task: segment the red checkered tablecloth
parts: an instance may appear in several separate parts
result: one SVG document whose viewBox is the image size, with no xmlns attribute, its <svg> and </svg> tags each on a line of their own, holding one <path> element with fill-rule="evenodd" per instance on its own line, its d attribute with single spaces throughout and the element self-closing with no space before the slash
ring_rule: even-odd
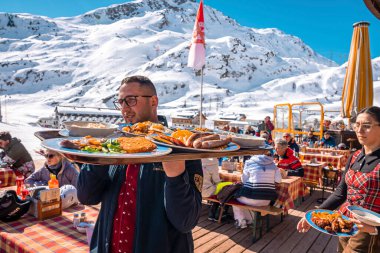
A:
<svg viewBox="0 0 380 253">
<path fill-rule="evenodd" d="M 349 150 L 339 150 L 324 148 L 308 148 L 307 146 L 306 151 L 306 153 L 317 153 L 321 154 L 328 153 L 334 153 L 337 155 L 343 155 L 343 158 L 341 162 L 343 165 L 344 167 L 346 163 L 351 154 L 351 151 Z"/>
<path fill-rule="evenodd" d="M 12 169 L 8 168 L 0 168 L 0 188 L 3 187 L 12 186 L 16 184 L 16 176 L 13 171 Z"/>
<path fill-rule="evenodd" d="M 294 177 L 293 176 L 283 179 L 281 183 L 276 185 L 276 190 L 278 195 L 278 199 L 276 201 L 274 205 L 277 207 L 282 207 L 285 212 L 290 209 L 294 207 L 294 200 L 304 196 L 304 189 L 303 182 L 301 177 Z M 240 182 L 242 173 L 235 171 L 232 174 L 225 170 L 219 170 L 219 175 L 222 181 L 236 182 Z"/>
<path fill-rule="evenodd" d="M 300 152 L 299 154 L 301 161 L 306 160 L 310 161 L 315 158 L 317 161 L 321 163 L 332 164 L 332 166 L 337 168 L 340 169 L 344 168 L 347 161 L 347 159 L 342 155 L 334 155 L 313 153 L 306 153 Z"/>
<path fill-rule="evenodd" d="M 323 167 L 327 166 L 326 165 L 325 163 L 319 163 L 315 164 L 303 163 L 302 166 L 304 169 L 304 173 L 303 182 L 306 183 L 317 185 L 320 184 L 323 174 Z"/>
<path fill-rule="evenodd" d="M 276 190 L 278 194 L 278 198 L 275 203 L 274 206 L 283 208 L 286 213 L 290 208 L 294 208 L 294 201 L 298 199 L 299 197 L 303 197 L 304 195 L 304 187 L 303 182 L 301 177 L 290 176 L 290 177 L 284 179 L 283 178 L 281 183 L 276 185 Z"/>
<path fill-rule="evenodd" d="M 31 252 L 35 253 L 46 252 L 57 252 L 61 253 L 72 252 L 89 252 L 86 234 L 79 233 L 73 226 L 73 213 L 78 212 L 85 212 L 88 220 L 91 221 L 95 221 L 98 215 L 98 211 L 91 207 L 84 208 L 82 205 L 69 208 L 62 212 L 62 216 L 41 221 L 31 215 L 27 214 L 17 221 L 6 223 L 0 222 L 1 231 L 0 234 L 0 253 L 16 252 L 20 253 L 25 252 Z"/>
</svg>

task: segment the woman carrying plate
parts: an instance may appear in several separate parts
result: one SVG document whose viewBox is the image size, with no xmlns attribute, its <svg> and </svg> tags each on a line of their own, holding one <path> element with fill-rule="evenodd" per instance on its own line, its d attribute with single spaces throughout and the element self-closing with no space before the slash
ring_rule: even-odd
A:
<svg viewBox="0 0 380 253">
<path fill-rule="evenodd" d="M 339 212 L 349 217 L 353 217 L 347 208 L 350 205 L 360 206 L 380 214 L 380 107 L 373 106 L 360 111 L 353 126 L 359 141 L 363 146 L 362 150 L 358 150 L 350 157 L 340 183 L 336 190 L 319 208 L 333 210 L 339 207 Z M 355 236 L 349 237 L 339 237 L 338 252 L 380 252 L 380 237 L 378 233 L 380 228 L 372 226 L 353 220 L 358 225 L 359 231 Z M 297 226 L 298 232 L 304 232 L 308 231 L 310 227 L 305 218 L 300 220 Z"/>
</svg>

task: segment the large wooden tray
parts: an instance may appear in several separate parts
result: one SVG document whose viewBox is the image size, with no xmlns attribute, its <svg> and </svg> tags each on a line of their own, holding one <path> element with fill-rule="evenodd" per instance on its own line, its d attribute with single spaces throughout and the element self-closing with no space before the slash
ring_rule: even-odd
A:
<svg viewBox="0 0 380 253">
<path fill-rule="evenodd" d="M 203 158 L 216 158 L 223 157 L 244 156 L 264 154 L 269 150 L 267 149 L 246 149 L 244 150 L 216 152 L 192 153 L 174 152 L 170 154 L 163 156 L 156 157 L 136 158 L 107 158 L 85 157 L 72 154 L 62 154 L 67 158 L 73 161 L 81 163 L 95 164 L 100 165 L 123 164 L 149 163 L 156 162 L 174 161 L 181 160 L 197 160 Z"/>
</svg>

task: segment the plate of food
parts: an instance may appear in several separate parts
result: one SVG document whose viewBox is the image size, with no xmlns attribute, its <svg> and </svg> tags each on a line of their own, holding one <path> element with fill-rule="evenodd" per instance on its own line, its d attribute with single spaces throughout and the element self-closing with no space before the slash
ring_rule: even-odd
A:
<svg viewBox="0 0 380 253">
<path fill-rule="evenodd" d="M 161 133 L 151 134 L 147 135 L 147 138 L 151 140 L 155 143 L 161 145 L 173 148 L 174 149 L 191 152 L 218 152 L 235 151 L 240 149 L 239 145 L 232 142 L 230 137 L 222 138 L 219 134 L 203 133 L 195 133 L 189 130 L 183 130 L 179 129 L 170 134 L 165 134 Z"/>
<path fill-rule="evenodd" d="M 144 137 L 132 137 L 106 138 L 96 138 L 87 136 L 82 138 L 71 137 L 50 139 L 44 140 L 41 144 L 44 148 L 56 151 L 60 153 L 84 157 L 109 158 L 139 158 L 159 156 L 165 155 L 171 153 L 172 149 L 167 147 L 158 146 Z"/>
<path fill-rule="evenodd" d="M 305 217 L 307 222 L 315 229 L 323 233 L 335 236 L 344 237 L 350 237 L 355 235 L 358 233 L 358 229 L 357 225 L 350 221 L 348 217 L 342 215 L 338 212 L 329 210 L 320 209 L 310 210 L 310 211 L 306 212 Z"/>
<path fill-rule="evenodd" d="M 380 226 L 380 214 L 364 208 L 363 207 L 350 205 L 347 208 L 352 214 L 356 219 L 366 224 L 374 226 Z"/>
<path fill-rule="evenodd" d="M 129 124 L 122 126 L 121 131 L 129 135 L 142 136 L 146 136 L 147 134 L 158 133 L 170 133 L 173 131 L 159 123 L 155 123 L 150 121 L 145 121 L 143 122 L 139 122 L 132 125 Z"/>
<path fill-rule="evenodd" d="M 64 126 L 67 131 L 60 131 L 60 134 L 75 137 L 81 137 L 89 135 L 95 137 L 105 137 L 115 132 L 118 128 L 118 126 L 114 124 L 105 123 L 101 122 L 97 122 L 77 121 L 68 121 L 63 123 Z"/>
</svg>

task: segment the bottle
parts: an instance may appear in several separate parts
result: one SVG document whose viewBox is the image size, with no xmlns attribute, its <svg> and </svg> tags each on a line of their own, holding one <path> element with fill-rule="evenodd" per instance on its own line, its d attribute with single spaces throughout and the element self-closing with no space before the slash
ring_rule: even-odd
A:
<svg viewBox="0 0 380 253">
<path fill-rule="evenodd" d="M 24 176 L 20 175 L 22 176 L 17 176 L 16 179 L 16 183 L 17 187 L 16 191 L 18 196 L 21 196 L 21 193 L 24 187 Z"/>
<path fill-rule="evenodd" d="M 80 218 L 80 223 L 83 222 L 87 222 L 87 220 L 86 213 L 82 212 Z"/>
<path fill-rule="evenodd" d="M 59 183 L 56 177 L 57 176 L 51 173 L 50 176 L 50 180 L 48 181 L 48 185 L 50 189 L 55 188 L 59 188 Z"/>
<path fill-rule="evenodd" d="M 73 219 L 73 227 L 76 228 L 80 222 L 79 214 L 77 213 L 75 213 Z"/>
</svg>

